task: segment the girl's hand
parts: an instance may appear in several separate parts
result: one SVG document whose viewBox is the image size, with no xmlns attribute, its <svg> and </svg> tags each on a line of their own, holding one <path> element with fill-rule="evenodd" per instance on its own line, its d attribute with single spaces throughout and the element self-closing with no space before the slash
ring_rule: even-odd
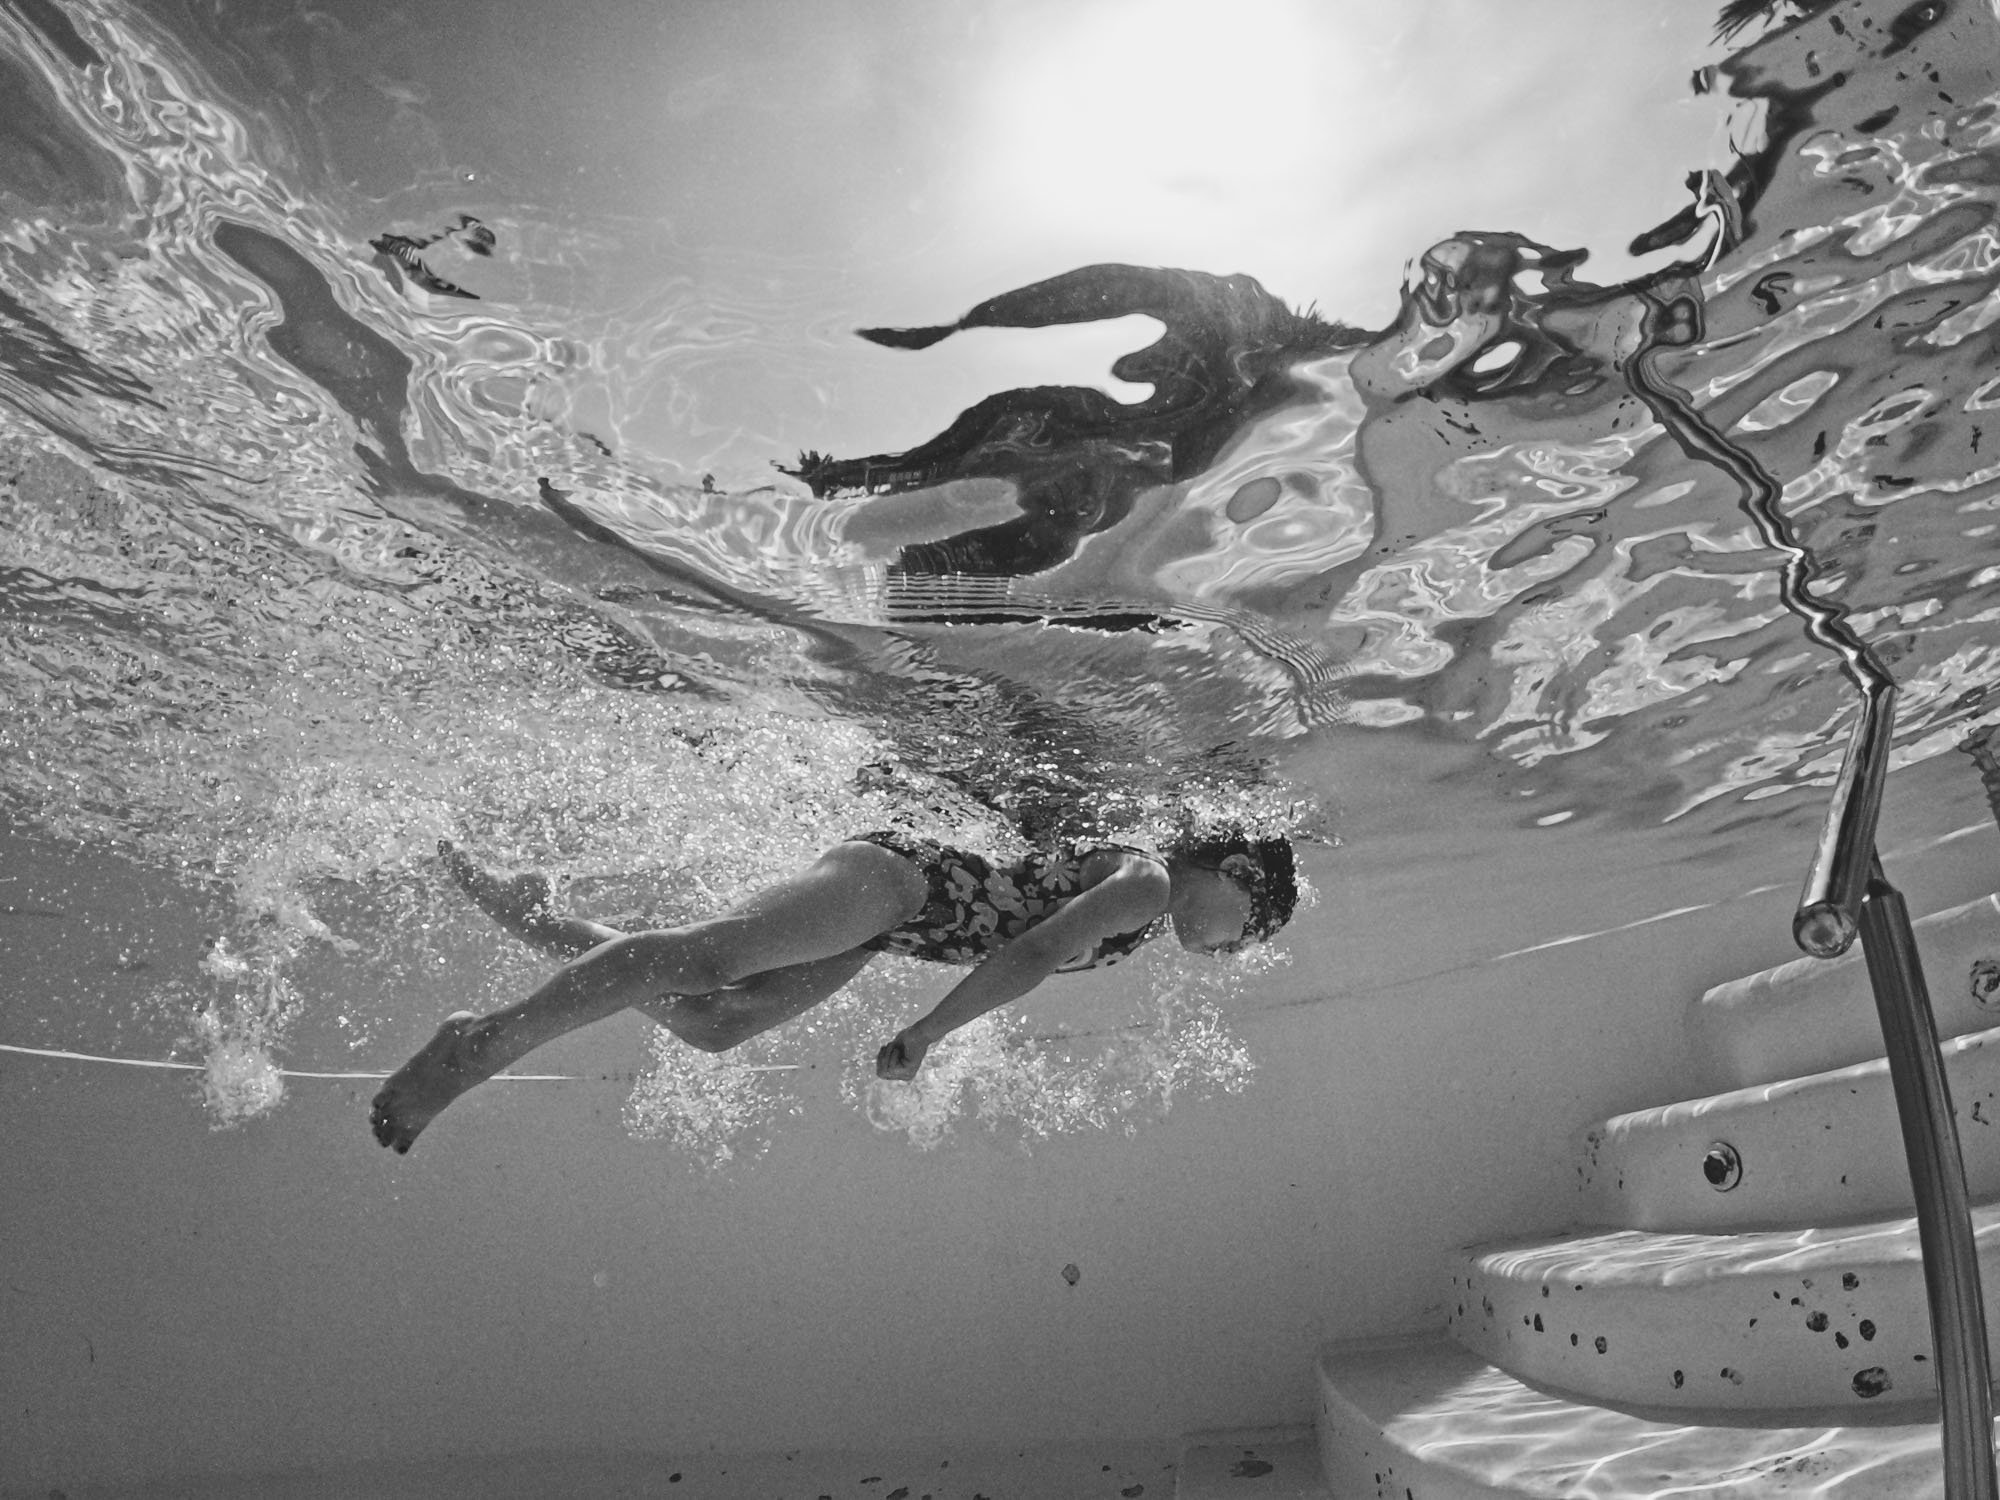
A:
<svg viewBox="0 0 2000 1500">
<path fill-rule="evenodd" d="M 928 1050 L 928 1044 L 914 1038 L 907 1031 L 899 1035 L 879 1051 L 876 1064 L 878 1076 L 883 1079 L 906 1081 L 914 1079 Z"/>
</svg>

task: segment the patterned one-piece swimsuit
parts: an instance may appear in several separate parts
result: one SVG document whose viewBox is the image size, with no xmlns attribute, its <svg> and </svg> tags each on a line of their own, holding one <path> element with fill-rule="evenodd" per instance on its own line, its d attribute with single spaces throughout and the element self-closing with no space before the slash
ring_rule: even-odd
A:
<svg viewBox="0 0 2000 1500">
<path fill-rule="evenodd" d="M 909 859 L 924 873 L 930 890 L 925 906 L 911 919 L 861 945 L 871 950 L 960 965 L 975 964 L 1059 910 L 1082 891 L 1081 867 L 1092 854 L 1109 851 L 1144 854 L 1121 845 L 1082 843 L 1054 850 L 1034 850 L 1013 863 L 997 866 L 979 854 L 901 832 L 877 831 L 855 836 Z M 1130 932 L 1113 935 L 1060 965 L 1057 972 L 1071 972 L 1112 965 L 1136 949 L 1152 935 L 1158 922 Z"/>
</svg>

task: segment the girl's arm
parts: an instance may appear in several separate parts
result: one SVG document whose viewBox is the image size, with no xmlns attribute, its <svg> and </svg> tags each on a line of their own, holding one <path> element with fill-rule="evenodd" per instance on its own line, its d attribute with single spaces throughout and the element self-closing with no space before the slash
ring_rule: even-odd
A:
<svg viewBox="0 0 2000 1500">
<path fill-rule="evenodd" d="M 1033 990 L 1062 964 L 1106 938 L 1142 928 L 1167 910 L 1171 886 L 1160 863 L 1137 855 L 1106 855 L 1096 857 L 1120 860 L 1115 869 L 1065 904 L 1061 909 L 990 955 L 957 984 L 929 1014 L 905 1029 L 878 1054 L 877 1073 L 884 1078 L 903 1079 L 914 1077 L 928 1048 L 948 1034 L 992 1010 Z"/>
</svg>

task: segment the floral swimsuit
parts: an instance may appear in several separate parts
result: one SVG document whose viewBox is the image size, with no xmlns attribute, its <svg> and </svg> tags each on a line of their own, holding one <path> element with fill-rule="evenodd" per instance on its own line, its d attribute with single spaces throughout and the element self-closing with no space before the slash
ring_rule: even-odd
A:
<svg viewBox="0 0 2000 1500">
<path fill-rule="evenodd" d="M 1054 914 L 1082 891 L 1081 868 L 1090 855 L 1101 852 L 1144 853 L 1118 845 L 1081 843 L 1059 849 L 1032 851 L 1013 863 L 997 866 L 978 854 L 896 831 L 875 831 L 856 836 L 912 861 L 926 877 L 930 894 L 923 908 L 906 922 L 862 944 L 867 949 L 957 965 L 974 964 Z M 1110 937 L 1058 966 L 1059 973 L 1107 966 L 1125 957 L 1151 936 L 1157 923 Z"/>
</svg>

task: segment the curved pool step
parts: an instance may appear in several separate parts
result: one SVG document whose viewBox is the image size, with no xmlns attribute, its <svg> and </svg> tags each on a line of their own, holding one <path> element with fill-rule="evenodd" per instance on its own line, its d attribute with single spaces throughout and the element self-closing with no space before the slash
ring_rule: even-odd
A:
<svg viewBox="0 0 2000 1500">
<path fill-rule="evenodd" d="M 1783 1226 L 1849 1222 L 1913 1212 L 1908 1168 L 1886 1062 L 1878 1060 L 1613 1117 L 1585 1132 L 1578 1151 L 1578 1222 L 1629 1228 L 1718 1233 Z M 1956 1036 L 1942 1046 L 1971 1196 L 1975 1201 L 2000 1199 L 2000 1028 Z"/>
<path fill-rule="evenodd" d="M 1882 1056 L 1884 1048 L 1860 944 L 1833 961 L 1804 957 L 1710 989 L 1693 1007 L 1690 1022 L 1694 1037 L 1722 1089 L 1742 1088 L 1842 1067 Z M 2000 1025 L 2000 896 L 1989 896 L 1915 920 L 1914 925 L 1940 1038 Z"/>
<path fill-rule="evenodd" d="M 1577 1162 L 1578 1218 L 1609 1228 L 1462 1251 L 1453 1260 L 1445 1339 L 1340 1346 L 1322 1354 L 1317 1432 L 1325 1481 L 1340 1500 L 1555 1500 L 1560 1497 L 1750 1500 L 1805 1494 L 1830 1500 L 1943 1496 L 1927 1301 L 1905 1155 L 1862 953 L 1837 962 L 1801 961 L 1710 991 L 1695 1009 L 1694 1027 L 1727 1091 L 1612 1118 L 1583 1133 Z M 1971 1189 L 1984 1280 L 2000 1273 L 2000 1007 L 2000 898 L 1989 897 L 1918 922 Z"/>
<path fill-rule="evenodd" d="M 1819 1500 L 1943 1500 L 1938 1427 L 1912 1410 L 1890 1414 L 1898 1419 L 1865 1426 L 1793 1417 L 1782 1427 L 1692 1423 L 1629 1414 L 1538 1391 L 1453 1343 L 1437 1341 L 1335 1346 L 1319 1359 L 1319 1439 L 1323 1472 L 1333 1494 L 1343 1500 L 1635 1500 L 1665 1494 L 1680 1500 L 1758 1500 L 1809 1495 Z"/>
<path fill-rule="evenodd" d="M 1904 1218 L 1845 1228 L 1724 1235 L 1661 1234 L 1623 1229 L 1521 1245 L 1477 1247 L 1455 1257 L 1446 1325 L 1468 1350 L 1526 1380 L 1598 1401 L 1629 1406 L 1766 1412 L 1803 1408 L 1849 1411 L 1855 1420 L 1890 1400 L 1934 1400 L 1936 1389 L 1921 1252 L 1914 1218 Z M 2000 1205 L 1976 1210 L 1974 1223 L 1984 1280 L 2000 1287 Z"/>
</svg>

